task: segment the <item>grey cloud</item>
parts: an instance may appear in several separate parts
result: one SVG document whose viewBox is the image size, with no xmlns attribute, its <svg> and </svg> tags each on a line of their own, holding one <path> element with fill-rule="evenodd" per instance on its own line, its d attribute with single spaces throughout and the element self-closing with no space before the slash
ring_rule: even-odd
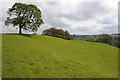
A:
<svg viewBox="0 0 120 80">
<path fill-rule="evenodd" d="M 69 19 L 78 21 L 79 20 L 87 20 L 92 19 L 96 17 L 101 16 L 104 14 L 107 14 L 108 10 L 108 9 L 103 6 L 102 3 L 98 2 L 83 2 L 85 3 L 80 3 L 77 5 L 77 9 L 76 12 L 72 12 L 72 11 L 68 14 L 64 14 L 60 15 L 63 16 Z"/>
<path fill-rule="evenodd" d="M 47 2 L 48 5 L 56 6 L 60 5 L 61 2 Z"/>
<path fill-rule="evenodd" d="M 52 18 L 54 19 L 46 20 L 47 23 L 54 27 L 60 27 L 61 28 L 70 27 L 70 25 L 66 24 L 59 20 L 59 18 Z"/>
<path fill-rule="evenodd" d="M 101 21 L 99 21 L 99 23 L 106 24 L 112 24 L 113 23 L 111 19 L 109 18 L 105 18 Z"/>
<path fill-rule="evenodd" d="M 66 28 L 66 27 L 70 27 L 70 25 L 69 24 L 67 24 L 63 21 L 60 20 L 61 17 L 59 12 L 59 9 L 58 8 L 60 7 L 58 6 L 60 3 L 59 2 L 47 2 L 47 4 L 46 5 L 43 5 L 41 6 L 41 10 L 42 10 L 43 17 L 45 24 L 49 24 L 49 25 L 54 27 Z M 55 4 L 57 4 L 55 5 Z M 57 6 L 56 6 L 57 5 Z"/>
<path fill-rule="evenodd" d="M 120 2 L 119 0 L 118 7 L 118 22 L 120 28 Z"/>
<path fill-rule="evenodd" d="M 89 27 L 77 27 L 75 28 L 71 28 L 69 31 L 74 34 L 75 33 L 87 33 L 91 30 L 90 29 Z"/>
<path fill-rule="evenodd" d="M 18 30 L 16 28 L 11 26 L 7 27 L 8 26 L 2 26 L 2 31 L 3 33 L 12 32 L 18 32 Z"/>
<path fill-rule="evenodd" d="M 76 31 L 77 30 L 81 32 L 86 32 L 90 30 L 90 28 L 86 27 L 76 27 Z"/>
<path fill-rule="evenodd" d="M 102 29 L 107 30 L 108 33 L 118 33 L 119 27 L 118 29 L 118 25 L 111 25 L 113 26 L 108 26 Z"/>
</svg>

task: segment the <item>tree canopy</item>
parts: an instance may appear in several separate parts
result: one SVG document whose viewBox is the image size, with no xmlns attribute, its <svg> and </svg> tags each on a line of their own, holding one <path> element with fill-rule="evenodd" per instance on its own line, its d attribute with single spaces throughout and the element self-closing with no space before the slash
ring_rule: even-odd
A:
<svg viewBox="0 0 120 80">
<path fill-rule="evenodd" d="M 42 34 L 42 35 L 46 35 L 50 36 L 57 37 L 65 39 L 70 40 L 70 35 L 68 31 L 67 30 L 65 31 L 62 29 L 57 29 L 53 27 L 52 28 L 44 30 Z"/>
<path fill-rule="evenodd" d="M 41 17 L 42 17 L 41 14 L 40 8 L 39 10 L 36 5 L 30 4 L 19 3 L 15 3 L 12 7 L 13 8 L 9 8 L 9 10 L 7 12 L 8 16 L 6 22 L 5 20 L 5 24 L 9 26 L 10 24 L 14 26 L 15 28 L 15 26 L 19 27 L 19 34 L 22 34 L 22 29 L 32 32 L 36 32 L 42 23 L 43 25 L 44 23 Z"/>
<path fill-rule="evenodd" d="M 99 36 L 101 37 L 96 41 L 104 43 L 109 43 L 107 44 L 111 43 L 112 37 L 110 35 L 106 34 L 103 34 Z"/>
</svg>

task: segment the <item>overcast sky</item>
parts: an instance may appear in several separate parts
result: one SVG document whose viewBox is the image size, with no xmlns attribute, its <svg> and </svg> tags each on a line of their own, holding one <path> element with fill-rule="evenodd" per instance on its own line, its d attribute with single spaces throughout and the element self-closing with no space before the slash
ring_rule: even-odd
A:
<svg viewBox="0 0 120 80">
<path fill-rule="evenodd" d="M 33 0 L 35 1 L 29 0 L 25 0 L 21 3 L 33 4 L 37 5 L 37 7 L 41 10 L 42 14 L 42 19 L 44 20 L 45 24 L 44 24 L 39 28 L 37 33 L 41 34 L 43 30 L 44 30 L 51 27 L 61 28 L 62 29 L 67 30 L 72 34 L 77 34 L 81 35 L 88 34 L 92 34 L 113 33 L 118 33 L 118 0 L 83 0 L 85 1 L 81 0 L 44 0 Z M 11 33 L 18 33 L 18 30 L 15 28 L 11 26 L 8 27 L 4 25 L 4 22 L 7 16 L 7 15 L 6 11 L 16 2 L 20 2 L 22 1 L 16 0 L 9 0 L 9 3 L 8 0 L 3 0 L 5 1 L 0 1 L 0 28 L 2 31 L 0 32 L 6 33 L 10 32 Z M 26 31 L 23 32 L 26 33 Z"/>
</svg>

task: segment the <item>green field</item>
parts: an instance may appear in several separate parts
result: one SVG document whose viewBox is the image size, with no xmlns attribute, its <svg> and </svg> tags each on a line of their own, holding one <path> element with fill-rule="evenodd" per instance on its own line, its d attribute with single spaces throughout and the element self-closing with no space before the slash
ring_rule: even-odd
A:
<svg viewBox="0 0 120 80">
<path fill-rule="evenodd" d="M 79 36 L 75 36 L 74 35 L 73 40 L 96 40 L 100 38 L 100 35 L 80 35 Z M 120 35 L 118 34 L 107 34 L 109 35 L 113 38 L 116 37 L 120 37 Z"/>
<path fill-rule="evenodd" d="M 75 78 L 117 78 L 118 76 L 118 48 L 114 47 L 111 46 L 106 44 L 93 42 L 89 42 L 80 40 L 66 40 L 58 38 L 48 36 L 38 35 L 26 35 L 8 34 L 4 34 L 2 35 L 3 43 L 2 47 L 3 53 L 2 51 L 3 69 L 2 74 L 3 78 Z"/>
<path fill-rule="evenodd" d="M 93 36 L 88 35 L 90 36 L 86 35 L 84 36 L 82 36 L 74 37 L 73 40 L 97 40 L 97 39 L 101 37 L 97 35 L 96 36 L 92 35 Z"/>
</svg>

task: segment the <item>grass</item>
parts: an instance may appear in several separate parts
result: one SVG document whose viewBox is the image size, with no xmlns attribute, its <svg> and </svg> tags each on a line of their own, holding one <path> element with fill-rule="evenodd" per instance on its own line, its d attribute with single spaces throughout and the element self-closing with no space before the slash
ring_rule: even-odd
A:
<svg viewBox="0 0 120 80">
<path fill-rule="evenodd" d="M 86 35 L 84 36 L 75 37 L 72 39 L 77 40 L 96 40 L 101 36 L 95 35 L 90 36 Z"/>
<path fill-rule="evenodd" d="M 74 40 L 96 40 L 101 37 L 99 36 L 101 35 L 83 35 L 79 36 L 73 37 Z M 120 37 L 118 34 L 109 34 L 110 36 L 114 38 L 115 37 Z"/>
<path fill-rule="evenodd" d="M 66 40 L 58 38 L 48 36 L 38 35 L 27 35 L 7 34 L 3 34 L 2 40 L 3 38 L 3 44 L 2 48 L 3 52 L 3 61 L 2 66 L 3 64 L 3 69 L 2 74 L 3 78 L 117 78 L 118 76 L 118 48 L 113 47 L 109 45 L 101 43 L 95 43 L 79 40 Z"/>
</svg>

